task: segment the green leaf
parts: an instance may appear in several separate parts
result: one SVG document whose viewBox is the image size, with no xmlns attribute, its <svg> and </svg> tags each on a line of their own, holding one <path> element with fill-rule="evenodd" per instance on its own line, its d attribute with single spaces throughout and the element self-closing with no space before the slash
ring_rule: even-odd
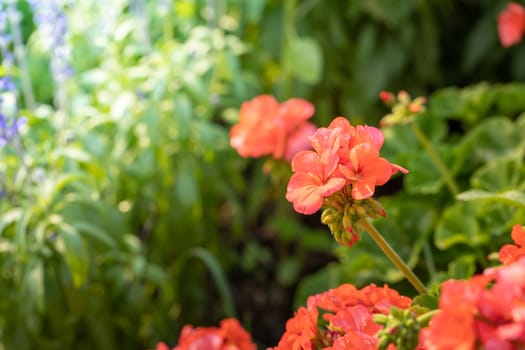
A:
<svg viewBox="0 0 525 350">
<path fill-rule="evenodd" d="M 198 200 L 199 192 L 198 185 L 195 178 L 195 174 L 193 173 L 191 168 L 181 166 L 178 171 L 176 175 L 175 182 L 175 193 L 178 200 L 181 205 L 187 207 L 192 205 Z"/>
<path fill-rule="evenodd" d="M 456 199 L 465 201 L 486 200 L 494 201 L 498 201 L 522 208 L 525 208 L 525 193 L 521 191 L 516 191 L 512 190 L 499 193 L 490 192 L 481 190 L 471 190 L 460 193 L 456 197 Z"/>
<path fill-rule="evenodd" d="M 29 223 L 30 218 L 32 214 L 32 207 L 23 212 L 23 214 L 19 220 L 15 222 L 15 241 L 19 250 L 24 251 L 27 249 L 27 230 Z"/>
<path fill-rule="evenodd" d="M 411 307 L 417 306 L 426 308 L 430 310 L 433 310 L 438 308 L 438 297 L 434 295 L 428 294 L 420 294 L 413 298 L 411 305 Z"/>
<path fill-rule="evenodd" d="M 45 307 L 44 298 L 45 294 L 44 279 L 44 265 L 41 259 L 36 256 L 32 256 L 27 265 L 25 269 L 24 286 L 24 293 L 28 299 L 27 301 L 34 304 L 39 311 L 44 311 Z"/>
<path fill-rule="evenodd" d="M 42 208 L 48 208 L 49 204 L 54 202 L 58 200 L 58 195 L 66 186 L 75 182 L 82 179 L 86 179 L 86 173 L 78 172 L 72 173 L 66 173 L 61 175 L 55 179 L 49 179 L 44 182 L 42 186 L 42 189 L 39 193 L 39 202 Z"/>
<path fill-rule="evenodd" d="M 56 248 L 64 257 L 70 271 L 74 287 L 79 287 L 85 283 L 88 277 L 89 267 L 89 255 L 82 238 L 79 232 L 74 227 L 64 223 L 60 223 L 58 226 L 59 230 L 56 242 Z"/>
<path fill-rule="evenodd" d="M 232 295 L 223 269 L 217 260 L 207 249 L 196 247 L 197 248 L 192 248 L 184 252 L 177 260 L 175 264 L 175 275 L 178 279 L 183 268 L 192 258 L 196 258 L 203 262 L 207 268 L 214 282 L 221 297 L 223 310 L 224 314 L 229 317 L 235 317 L 235 309 Z"/>
<path fill-rule="evenodd" d="M 493 87 L 496 89 L 495 98 L 499 112 L 505 115 L 512 115 L 516 113 L 523 112 L 525 109 L 525 83 L 517 83 L 513 84 L 506 84 Z"/>
<path fill-rule="evenodd" d="M 430 99 L 429 104 L 429 112 L 433 115 L 440 118 L 451 118 L 458 117 L 462 112 L 464 108 L 464 102 L 461 97 L 459 88 L 452 87 L 450 88 L 446 88 L 433 93 Z"/>
<path fill-rule="evenodd" d="M 474 173 L 471 179 L 471 186 L 476 189 L 481 189 L 493 192 L 497 192 L 516 189 L 524 189 L 525 185 L 525 166 L 521 160 L 507 159 L 497 159 L 482 167 Z"/>
<path fill-rule="evenodd" d="M 91 157 L 88 153 L 83 150 L 77 148 L 71 147 L 60 147 L 53 151 L 50 156 L 53 161 L 62 157 L 84 163 L 91 161 Z"/>
<path fill-rule="evenodd" d="M 448 273 L 450 278 L 457 279 L 467 279 L 471 277 L 475 273 L 476 267 L 476 263 L 475 265 L 476 260 L 473 255 L 461 255 L 448 264 Z"/>
<path fill-rule="evenodd" d="M 408 159 L 406 167 L 411 170 L 409 174 L 405 175 L 404 179 L 407 192 L 412 193 L 431 194 L 435 194 L 440 191 L 444 184 L 442 177 L 436 166 L 430 157 L 425 153 L 419 153 Z"/>
<path fill-rule="evenodd" d="M 245 2 L 244 1 L 244 5 L 246 9 L 246 11 L 244 15 L 246 16 L 248 22 L 254 23 L 258 23 L 263 15 L 265 6 L 267 1 L 265 0 L 253 0 Z"/>
<path fill-rule="evenodd" d="M 284 52 L 283 63 L 286 69 L 291 75 L 308 84 L 314 84 L 320 81 L 323 65 L 322 51 L 318 43 L 314 39 L 307 37 L 302 38 L 296 38 L 286 47 Z"/>
<path fill-rule="evenodd" d="M 441 218 L 437 224 L 434 240 L 436 246 L 440 249 L 444 250 L 458 244 L 465 244 L 474 247 L 485 243 L 490 240 L 487 234 L 481 232 L 477 220 L 476 220 L 474 207 L 465 202 L 458 202 L 453 205 L 445 209 Z"/>
<path fill-rule="evenodd" d="M 95 239 L 108 246 L 112 248 L 116 248 L 116 243 L 113 237 L 109 233 L 98 227 L 94 224 L 88 222 L 82 221 L 76 221 L 69 224 L 83 234 Z"/>
<path fill-rule="evenodd" d="M 470 148 L 470 157 L 474 160 L 489 161 L 504 157 L 519 156 L 523 151 L 523 130 L 518 127 L 509 119 L 505 117 L 497 117 L 486 119 L 466 135 L 463 142 L 469 144 Z"/>
<path fill-rule="evenodd" d="M 22 216 L 24 212 L 25 211 L 21 208 L 13 208 L 3 213 L 0 217 L 0 233 L 3 233 L 4 231 L 7 227 L 8 226 L 14 222 L 19 221 Z"/>
</svg>

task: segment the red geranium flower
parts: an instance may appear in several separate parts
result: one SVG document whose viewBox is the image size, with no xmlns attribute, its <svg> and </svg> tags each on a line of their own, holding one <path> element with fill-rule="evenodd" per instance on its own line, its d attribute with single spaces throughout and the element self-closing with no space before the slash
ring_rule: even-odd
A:
<svg viewBox="0 0 525 350">
<path fill-rule="evenodd" d="M 525 8 L 519 4 L 515 3 L 509 3 L 504 11 L 501 12 L 498 17 L 498 31 L 501 43 L 505 47 L 509 47 L 520 42 L 525 31 Z"/>
<path fill-rule="evenodd" d="M 391 305 L 402 309 L 409 307 L 411 300 L 386 287 L 378 287 L 374 285 L 370 285 L 360 290 L 350 284 L 344 284 L 337 288 L 309 297 L 307 301 L 307 308 L 301 307 L 294 316 L 287 323 L 285 332 L 275 350 L 304 350 L 308 349 L 339 350 L 348 349 L 369 350 L 376 349 L 378 340 L 376 334 L 383 327 L 373 322 L 373 313 L 389 313 Z M 323 321 L 318 321 L 320 312 Z"/>
<path fill-rule="evenodd" d="M 420 341 L 423 348 L 435 350 L 462 349 L 520 349 L 525 347 L 525 258 L 521 258 L 512 264 L 497 268 L 486 269 L 483 275 L 477 275 L 467 281 L 448 281 L 443 284 L 439 304 L 441 311 L 430 322 L 429 327 L 420 331 Z"/>
<path fill-rule="evenodd" d="M 409 172 L 404 168 L 390 163 L 378 155 L 384 141 L 383 134 L 379 129 L 368 126 L 353 126 L 343 117 L 336 117 L 327 128 L 318 128 L 309 139 L 314 150 L 299 152 L 292 161 L 292 169 L 294 173 L 289 182 L 286 197 L 293 204 L 296 211 L 303 214 L 313 214 L 323 206 L 324 199 L 347 186 L 351 187 L 352 199 L 361 200 L 369 198 L 374 194 L 376 186 L 382 185 L 388 181 L 392 175 L 398 171 Z"/>
<path fill-rule="evenodd" d="M 293 203 L 294 209 L 298 212 L 304 214 L 312 214 L 319 210 L 323 203 L 323 199 L 344 187 L 346 180 L 336 173 L 338 162 L 338 158 L 336 154 L 326 152 L 322 157 L 312 151 L 302 151 L 297 154 L 292 161 L 292 169 L 295 173 L 292 176 L 287 187 L 286 199 Z"/>
<path fill-rule="evenodd" d="M 242 157 L 260 157 L 266 155 L 271 155 L 276 159 L 283 159 L 290 160 L 297 151 L 310 148 L 307 139 L 315 130 L 312 124 L 306 121 L 314 115 L 314 106 L 307 101 L 297 98 L 292 98 L 281 104 L 277 102 L 273 96 L 267 95 L 260 95 L 249 101 L 242 104 L 239 116 L 239 122 L 230 129 L 230 144 Z M 299 137 L 303 137 L 303 142 L 298 142 Z"/>
<path fill-rule="evenodd" d="M 516 261 L 519 257 L 525 256 L 525 232 L 522 226 L 518 224 L 513 226 L 511 236 L 516 245 L 507 244 L 502 247 L 499 252 L 499 260 L 505 265 L 509 264 Z"/>
<path fill-rule="evenodd" d="M 177 346 L 174 347 L 173 350 L 256 350 L 256 345 L 252 342 L 250 334 L 246 331 L 236 319 L 231 318 L 222 320 L 219 327 L 195 327 L 188 325 L 184 326 L 181 332 Z M 169 347 L 163 343 L 158 343 L 155 350 L 169 350 Z"/>
<path fill-rule="evenodd" d="M 390 163 L 386 159 L 379 157 L 379 152 L 368 143 L 364 143 L 357 145 L 351 149 L 348 163 L 339 165 L 339 169 L 348 180 L 352 182 L 352 198 L 359 200 L 369 198 L 374 194 L 376 185 L 382 185 L 390 179 L 392 172 L 392 168 Z"/>
</svg>

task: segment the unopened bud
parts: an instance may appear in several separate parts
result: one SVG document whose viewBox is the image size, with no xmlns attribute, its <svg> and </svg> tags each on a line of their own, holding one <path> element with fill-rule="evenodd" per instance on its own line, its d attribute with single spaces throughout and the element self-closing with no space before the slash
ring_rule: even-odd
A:
<svg viewBox="0 0 525 350">
<path fill-rule="evenodd" d="M 372 218 L 376 218 L 379 216 L 385 217 L 386 213 L 384 207 L 376 200 L 372 198 L 369 198 L 362 202 L 365 205 L 367 214 Z"/>
<path fill-rule="evenodd" d="M 407 103 L 410 101 L 410 96 L 408 92 L 404 90 L 400 90 L 397 95 L 397 97 L 400 103 L 406 104 Z"/>
<path fill-rule="evenodd" d="M 395 97 L 393 93 L 388 91 L 383 90 L 383 91 L 380 92 L 379 97 L 382 102 L 386 105 L 392 105 L 395 101 Z"/>
<path fill-rule="evenodd" d="M 342 214 L 333 208 L 327 208 L 322 212 L 321 217 L 321 222 L 324 224 L 329 225 L 337 221 L 341 220 L 340 216 Z"/>
</svg>

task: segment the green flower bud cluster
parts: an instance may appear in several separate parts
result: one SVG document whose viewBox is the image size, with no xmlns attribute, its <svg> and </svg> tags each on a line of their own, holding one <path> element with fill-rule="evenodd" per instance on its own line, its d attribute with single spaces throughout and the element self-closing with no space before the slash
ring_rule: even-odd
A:
<svg viewBox="0 0 525 350">
<path fill-rule="evenodd" d="M 392 93 L 388 93 L 390 98 L 382 98 L 383 102 L 388 106 L 392 108 L 392 112 L 383 117 L 380 122 L 380 126 L 389 126 L 397 124 L 408 124 L 414 121 L 415 117 L 420 113 L 425 111 L 426 97 L 418 97 L 412 100 L 409 94 L 405 91 L 400 91 L 395 97 Z"/>
<path fill-rule="evenodd" d="M 329 226 L 331 232 L 338 243 L 342 245 L 350 247 L 359 240 L 361 232 L 365 231 L 362 220 L 368 218 L 374 219 L 380 216 L 385 216 L 385 211 L 379 202 L 372 198 L 368 198 L 363 200 L 354 200 L 348 191 L 340 191 L 329 197 L 325 201 L 324 209 L 321 216 L 321 222 Z"/>
<path fill-rule="evenodd" d="M 404 310 L 392 307 L 390 315 L 378 314 L 374 316 L 374 322 L 383 325 L 383 329 L 379 331 L 378 336 L 379 340 L 378 345 L 378 350 L 386 350 L 389 344 L 394 344 L 398 350 L 414 350 L 418 345 L 419 341 L 418 337 L 421 326 L 418 320 L 412 311 L 409 308 Z"/>
</svg>

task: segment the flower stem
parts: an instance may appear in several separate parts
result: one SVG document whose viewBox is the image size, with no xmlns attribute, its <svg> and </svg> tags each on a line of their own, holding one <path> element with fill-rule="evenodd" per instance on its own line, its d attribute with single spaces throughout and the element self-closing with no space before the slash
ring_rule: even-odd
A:
<svg viewBox="0 0 525 350">
<path fill-rule="evenodd" d="M 417 320 L 421 327 L 425 327 L 428 326 L 429 323 L 432 318 L 441 311 L 440 309 L 436 309 L 428 312 L 417 317 Z"/>
<path fill-rule="evenodd" d="M 427 293 L 425 286 L 400 257 L 377 230 L 367 219 L 363 218 L 360 222 L 374 240 L 391 261 L 400 271 L 415 288 L 418 292 L 423 293 Z"/>
<path fill-rule="evenodd" d="M 460 192 L 459 188 L 451 174 L 448 170 L 446 166 L 437 152 L 421 129 L 414 123 L 410 123 L 411 127 L 417 138 L 436 166 L 441 174 L 451 194 L 455 196 Z"/>
</svg>

